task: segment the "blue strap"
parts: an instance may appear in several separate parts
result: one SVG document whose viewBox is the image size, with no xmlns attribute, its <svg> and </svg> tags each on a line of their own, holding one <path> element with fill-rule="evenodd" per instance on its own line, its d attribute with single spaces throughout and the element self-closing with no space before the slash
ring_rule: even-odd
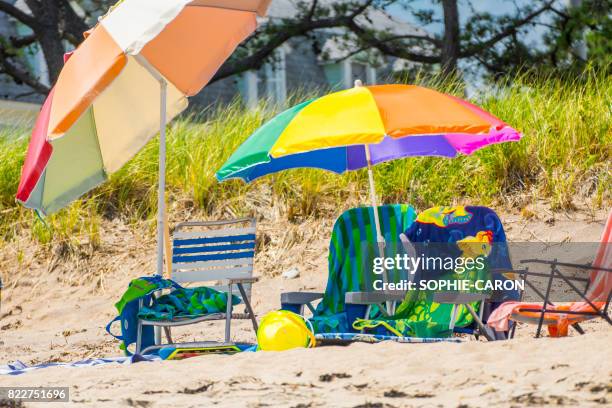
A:
<svg viewBox="0 0 612 408">
<path fill-rule="evenodd" d="M 111 327 L 114 322 L 119 321 L 121 320 L 121 316 L 117 316 L 106 325 L 105 329 L 107 332 L 108 333 L 115 338 L 121 341 L 125 341 L 124 340 L 123 336 L 119 335 L 116 335 L 111 332 Z"/>
</svg>

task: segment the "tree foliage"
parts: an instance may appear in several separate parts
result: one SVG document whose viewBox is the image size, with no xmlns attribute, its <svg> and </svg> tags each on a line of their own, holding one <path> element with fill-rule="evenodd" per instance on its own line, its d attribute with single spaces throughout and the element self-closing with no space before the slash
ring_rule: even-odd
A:
<svg viewBox="0 0 612 408">
<path fill-rule="evenodd" d="M 438 68 L 446 76 L 456 75 L 461 60 L 475 62 L 493 76 L 500 76 L 525 64 L 547 66 L 577 66 L 586 62 L 572 53 L 577 43 L 585 40 L 589 50 L 589 57 L 604 61 L 610 56 L 612 32 L 608 2 L 604 0 L 585 0 L 582 6 L 568 10 L 558 5 L 556 0 L 536 0 L 516 7 L 513 13 L 496 16 L 474 10 L 470 1 L 448 0 L 435 0 L 428 8 L 413 0 L 292 0 L 296 13 L 290 17 L 268 18 L 257 30 L 220 69 L 213 79 L 215 81 L 250 70 L 259 68 L 274 55 L 276 49 L 294 38 L 307 37 L 317 46 L 317 39 L 335 37 L 348 48 L 345 55 L 353 55 L 364 50 L 375 50 L 380 54 Z M 109 0 L 24 0 L 28 10 L 16 7 L 13 1 L 0 0 L 0 11 L 27 28 L 26 34 L 0 37 L 0 74 L 8 75 L 15 82 L 27 85 L 36 93 L 45 94 L 50 88 L 29 69 L 26 56 L 35 46 L 42 51 L 51 82 L 55 81 L 63 65 L 63 55 L 66 49 L 78 46 L 82 39 L 82 33 L 94 24 L 113 2 Z M 376 13 L 386 13 L 390 7 L 402 8 L 423 25 L 440 24 L 443 28 L 440 33 L 432 33 L 422 30 L 399 34 L 392 29 L 379 27 L 371 20 Z M 538 50 L 525 42 L 525 31 L 537 25 L 546 26 L 545 45 Z M 459 14 L 471 8 L 470 19 L 462 24 Z"/>
</svg>

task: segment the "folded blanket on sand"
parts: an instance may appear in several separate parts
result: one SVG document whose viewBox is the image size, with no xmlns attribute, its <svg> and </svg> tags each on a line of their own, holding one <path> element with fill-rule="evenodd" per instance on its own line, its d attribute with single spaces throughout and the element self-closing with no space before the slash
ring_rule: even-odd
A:
<svg viewBox="0 0 612 408">
<path fill-rule="evenodd" d="M 135 355 L 126 357 L 97 358 L 68 363 L 64 363 L 52 362 L 29 366 L 18 360 L 10 364 L 4 365 L 0 365 L 0 375 L 18 375 L 44 368 L 55 367 L 62 367 L 77 368 L 111 364 L 119 364 L 126 365 L 144 361 L 158 361 L 162 360 L 159 356 L 149 355 L 144 356 L 140 355 Z"/>
</svg>

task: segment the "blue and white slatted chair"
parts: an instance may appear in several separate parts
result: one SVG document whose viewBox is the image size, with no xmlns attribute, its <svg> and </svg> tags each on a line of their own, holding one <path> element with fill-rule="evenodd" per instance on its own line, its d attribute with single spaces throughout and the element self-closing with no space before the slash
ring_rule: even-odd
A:
<svg viewBox="0 0 612 408">
<path fill-rule="evenodd" d="M 185 222 L 177 225 L 173 234 L 172 259 L 172 272 L 171 279 L 182 285 L 194 283 L 203 284 L 214 289 L 228 293 L 227 309 L 225 313 L 212 313 L 193 318 L 176 318 L 172 320 L 160 321 L 139 320 L 138 337 L 136 352 L 145 354 L 159 348 L 171 346 L 180 347 L 203 347 L 219 345 L 219 342 L 173 343 L 170 331 L 171 327 L 189 325 L 205 321 L 225 320 L 225 337 L 222 346 L 231 346 L 231 319 L 250 319 L 254 329 L 257 333 L 257 321 L 250 303 L 252 284 L 258 280 L 252 276 L 256 241 L 256 220 L 251 218 L 242 219 L 204 222 Z M 169 344 L 158 344 L 141 351 L 140 339 L 143 325 L 163 327 Z M 236 288 L 239 292 L 234 294 L 240 297 L 246 307 L 244 313 L 232 313 L 232 295 Z"/>
</svg>

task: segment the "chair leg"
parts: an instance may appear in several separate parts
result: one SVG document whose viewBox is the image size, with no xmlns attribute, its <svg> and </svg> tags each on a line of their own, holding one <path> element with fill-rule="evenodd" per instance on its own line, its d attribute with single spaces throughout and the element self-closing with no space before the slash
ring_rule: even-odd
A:
<svg viewBox="0 0 612 408">
<path fill-rule="evenodd" d="M 538 323 L 536 334 L 536 338 L 540 337 L 545 315 L 547 310 L 546 308 L 549 303 L 549 298 L 553 280 L 555 275 L 556 269 L 556 263 L 553 263 L 551 266 L 551 270 L 549 279 L 546 290 L 543 304 L 542 309 Z"/>
<path fill-rule="evenodd" d="M 517 325 L 517 322 L 511 322 L 512 326 L 509 333 L 509 339 L 513 339 L 514 338 Z"/>
<path fill-rule="evenodd" d="M 167 342 L 171 344 L 173 341 L 171 335 L 171 328 L 166 326 L 165 325 L 164 330 L 167 340 Z"/>
<path fill-rule="evenodd" d="M 230 342 L 231 332 L 231 325 L 232 303 L 232 286 L 231 282 L 228 286 L 227 300 L 226 317 L 225 338 L 225 342 L 228 343 Z"/>
<path fill-rule="evenodd" d="M 138 317 L 137 322 L 137 334 L 136 345 L 135 354 L 140 354 L 142 346 L 142 324 L 140 319 Z M 138 306 L 138 307 L 139 312 L 140 310 L 143 306 L 143 301 L 142 297 L 139 301 Z"/>
<path fill-rule="evenodd" d="M 372 310 L 372 305 L 368 304 L 366 308 L 365 314 L 364 316 L 364 320 L 368 320 L 370 318 L 371 308 Z M 364 327 L 361 331 L 360 329 L 360 333 L 365 333 L 365 329 Z M 352 325 L 352 323 L 350 322 L 348 323 Z"/>
<path fill-rule="evenodd" d="M 465 306 L 468 310 L 468 311 L 472 316 L 475 322 L 477 323 L 478 329 L 483 336 L 489 341 L 494 341 L 495 339 L 496 338 L 492 337 L 490 333 L 478 315 L 479 314 L 476 314 L 474 310 L 470 304 L 465 304 Z"/>
<path fill-rule="evenodd" d="M 305 305 L 310 311 L 313 315 L 313 317 L 316 313 L 316 310 L 314 306 L 310 302 Z M 302 316 L 304 316 L 304 313 L 302 313 Z"/>
<path fill-rule="evenodd" d="M 585 333 L 585 332 L 582 328 L 578 323 L 574 323 L 576 324 L 572 324 L 572 326 L 580 335 L 584 335 Z"/>
<path fill-rule="evenodd" d="M 482 300 L 479 304 L 479 311 L 478 316 L 481 322 L 483 321 L 484 310 L 485 306 L 485 302 L 483 301 Z M 474 334 L 476 340 L 480 340 L 479 339 L 481 332 L 480 328 L 477 329 Z"/>
<path fill-rule="evenodd" d="M 160 345 L 161 343 L 161 328 L 157 326 L 154 326 L 154 342 L 156 345 Z"/>
<path fill-rule="evenodd" d="M 238 283 L 237 285 L 241 295 L 245 303 L 245 306 L 252 322 L 255 333 L 257 333 L 258 329 L 258 324 L 249 299 L 246 295 L 246 292 L 242 284 L 243 283 Z M 301 313 L 303 316 L 303 304 L 302 307 L 302 313 Z"/>
<path fill-rule="evenodd" d="M 153 326 L 154 336 L 154 344 L 156 345 L 160 345 L 162 341 L 161 332 L 161 327 L 157 326 Z M 157 292 L 156 292 L 152 294 L 152 299 L 155 303 L 155 299 L 159 296 L 157 296 Z"/>
</svg>

